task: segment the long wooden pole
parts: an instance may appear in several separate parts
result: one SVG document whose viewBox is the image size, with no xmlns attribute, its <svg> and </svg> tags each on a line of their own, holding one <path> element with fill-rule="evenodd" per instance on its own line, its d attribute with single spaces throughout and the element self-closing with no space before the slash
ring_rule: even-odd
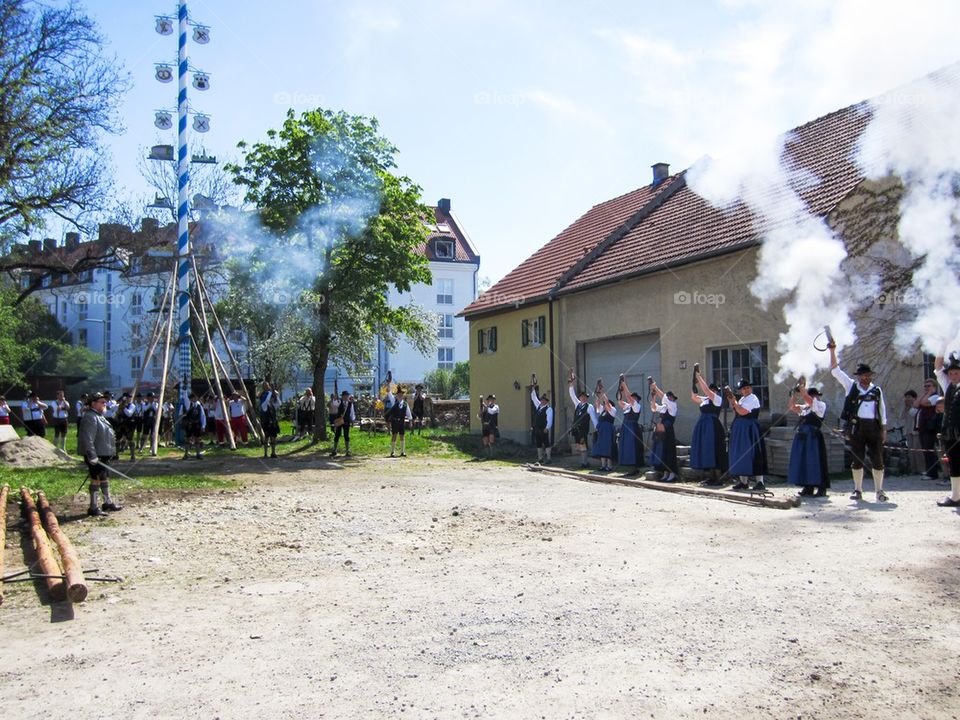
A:
<svg viewBox="0 0 960 720">
<path fill-rule="evenodd" d="M 241 384 L 240 394 L 246 405 L 246 415 L 255 437 L 262 441 L 264 437 L 259 422 L 259 417 L 247 392 L 243 380 L 242 370 L 232 351 L 227 337 L 215 309 L 211 303 L 211 312 L 220 337 L 239 380 Z M 203 293 L 209 298 L 205 282 L 198 273 L 197 277 Z"/>
<path fill-rule="evenodd" d="M 78 554 L 69 539 L 60 527 L 57 519 L 43 491 L 37 491 L 37 503 L 42 522 L 49 536 L 57 545 L 63 567 L 66 583 L 66 593 L 68 598 L 75 603 L 83 602 L 87 597 L 88 591 L 82 571 Z"/>
<path fill-rule="evenodd" d="M 47 576 L 45 580 L 49 594 L 54 601 L 61 601 L 66 599 L 66 588 L 62 578 L 63 574 L 52 551 L 46 534 L 41 523 L 37 509 L 30 491 L 25 487 L 21 487 L 20 491 L 23 504 L 23 510 L 29 524 L 32 540 L 37 559 L 37 563 L 42 575 Z"/>
<path fill-rule="evenodd" d="M 588 473 L 581 473 L 553 467 L 526 465 L 529 470 L 568 477 L 583 481 L 645 488 L 680 494 L 712 498 L 741 504 L 780 509 L 792 509 L 800 506 L 800 498 L 779 498 L 756 494 L 745 494 L 732 491 L 691 486 L 675 483 L 668 483 Z"/>
<path fill-rule="evenodd" d="M 154 428 L 151 440 L 151 452 L 154 456 L 158 453 L 159 428 L 164 410 L 164 405 L 166 401 L 166 390 L 169 367 L 171 337 L 175 314 L 175 310 L 178 286 L 176 279 L 178 267 L 175 263 L 173 271 L 173 280 L 164 346 L 162 375 L 158 412 L 154 420 Z M 171 417 L 171 422 L 175 421 L 175 417 Z"/>
<path fill-rule="evenodd" d="M 6 532 L 6 507 L 8 498 L 9 486 L 5 484 L 0 490 L 0 577 L 4 576 L 4 552 Z M 0 582 L 0 605 L 3 605 L 4 593 L 3 584 Z"/>
<path fill-rule="evenodd" d="M 217 363 L 217 354 L 214 347 L 210 332 L 205 306 L 209 299 L 205 291 L 205 287 L 200 284 L 199 273 L 195 257 L 193 257 L 193 270 L 196 277 L 199 290 L 199 308 L 204 334 L 208 344 L 208 351 L 211 363 L 215 385 L 220 405 L 229 442 L 230 449 L 235 451 L 236 445 L 232 429 L 229 422 L 230 416 L 226 401 L 219 378 Z"/>
</svg>

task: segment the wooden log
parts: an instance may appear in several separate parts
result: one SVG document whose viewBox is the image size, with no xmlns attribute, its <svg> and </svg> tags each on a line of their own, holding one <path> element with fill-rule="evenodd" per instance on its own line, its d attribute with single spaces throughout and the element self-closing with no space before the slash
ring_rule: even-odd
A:
<svg viewBox="0 0 960 720">
<path fill-rule="evenodd" d="M 5 484 L 0 490 L 0 577 L 4 577 L 4 553 L 6 533 L 6 507 L 8 498 L 9 486 Z M 4 595 L 3 584 L 0 582 L 0 605 L 3 605 Z"/>
<path fill-rule="evenodd" d="M 66 599 L 66 590 L 61 570 L 50 546 L 49 541 L 41 523 L 38 511 L 30 491 L 25 487 L 21 487 L 20 491 L 23 504 L 23 511 L 29 526 L 40 574 L 48 576 L 45 580 L 49 594 L 53 600 L 60 601 Z"/>
<path fill-rule="evenodd" d="M 178 292 L 178 284 L 176 279 L 178 271 L 178 266 L 176 262 L 172 270 L 170 301 L 165 333 L 161 384 L 158 401 L 158 412 L 154 420 L 154 427 L 151 437 L 151 455 L 157 455 L 159 439 L 159 428 L 161 423 L 166 396 L 166 390 L 169 368 L 171 338 Z M 175 422 L 175 410 L 170 422 Z"/>
<path fill-rule="evenodd" d="M 685 485 L 677 483 L 666 483 L 622 477 L 578 472 L 546 466 L 524 465 L 528 470 L 569 477 L 583 481 L 643 488 L 688 495 L 717 499 L 740 504 L 779 509 L 788 509 L 800 507 L 799 497 L 779 498 L 756 494 L 749 494 L 719 489 Z"/>
<path fill-rule="evenodd" d="M 37 495 L 37 504 L 42 523 L 48 535 L 57 545 L 63 566 L 66 583 L 66 593 L 68 598 L 75 603 L 83 602 L 87 596 L 88 590 L 84 579 L 78 554 L 69 539 L 60 527 L 58 521 L 43 492 L 39 491 Z"/>
</svg>

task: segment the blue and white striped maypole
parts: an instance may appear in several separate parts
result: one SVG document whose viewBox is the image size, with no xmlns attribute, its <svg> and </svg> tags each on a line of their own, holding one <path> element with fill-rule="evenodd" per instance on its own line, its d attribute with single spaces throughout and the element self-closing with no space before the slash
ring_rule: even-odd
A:
<svg viewBox="0 0 960 720">
<path fill-rule="evenodd" d="M 188 76 L 188 53 L 187 44 L 188 22 L 187 4 L 185 0 L 179 0 L 179 41 L 178 62 L 179 74 L 178 119 L 178 159 L 177 163 L 178 191 L 177 217 L 178 223 L 178 249 L 179 267 L 178 271 L 180 339 L 180 373 L 182 380 L 181 389 L 184 404 L 190 392 L 192 383 L 190 323 L 190 309 L 189 302 L 192 291 L 190 276 L 189 204 L 188 191 L 190 167 L 187 126 L 188 104 L 187 98 Z"/>
</svg>

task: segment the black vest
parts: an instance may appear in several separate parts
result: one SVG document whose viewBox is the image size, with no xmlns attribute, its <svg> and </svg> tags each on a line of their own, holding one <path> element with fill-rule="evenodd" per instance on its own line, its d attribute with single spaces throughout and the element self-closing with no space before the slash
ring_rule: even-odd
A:
<svg viewBox="0 0 960 720">
<path fill-rule="evenodd" d="M 546 405 L 547 406 L 537 407 L 534 419 L 534 427 L 538 430 L 545 431 L 547 427 L 547 411 L 550 406 Z"/>
<path fill-rule="evenodd" d="M 590 418 L 589 411 L 589 403 L 578 403 L 576 407 L 574 415 L 573 430 L 581 434 L 586 433 L 589 427 Z"/>
<path fill-rule="evenodd" d="M 840 419 L 846 422 L 853 422 L 859 419 L 859 409 L 862 403 L 869 401 L 877 403 L 875 418 L 880 423 L 880 403 L 882 399 L 882 390 L 876 385 L 865 393 L 861 393 L 859 384 L 855 382 L 846 397 Z"/>
<path fill-rule="evenodd" d="M 488 425 L 492 427 L 498 427 L 498 421 L 499 413 L 490 413 L 485 406 L 482 415 L 482 422 L 484 425 Z"/>
<path fill-rule="evenodd" d="M 802 416 L 801 415 L 800 424 L 812 426 L 817 429 L 821 428 L 823 424 L 823 419 L 814 412 L 812 411 Z"/>
<path fill-rule="evenodd" d="M 942 423 L 942 431 L 943 436 L 950 440 L 954 440 L 960 437 L 960 393 L 956 384 L 950 384 L 947 389 L 944 398 L 944 411 Z"/>
</svg>

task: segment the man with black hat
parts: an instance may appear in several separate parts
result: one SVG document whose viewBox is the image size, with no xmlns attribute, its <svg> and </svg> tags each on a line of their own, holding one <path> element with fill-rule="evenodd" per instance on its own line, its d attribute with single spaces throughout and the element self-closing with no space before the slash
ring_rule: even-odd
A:
<svg viewBox="0 0 960 720">
<path fill-rule="evenodd" d="M 191 445 L 195 448 L 195 457 L 199 460 L 202 456 L 203 436 L 207 421 L 206 414 L 203 405 L 197 398 L 196 393 L 190 392 L 188 396 L 188 402 L 180 418 L 184 430 L 185 444 L 183 459 L 189 458 Z"/>
<path fill-rule="evenodd" d="M 395 395 L 388 389 L 385 400 L 385 418 L 391 426 L 391 450 L 390 457 L 396 457 L 397 436 L 400 436 L 400 457 L 406 457 L 405 448 L 405 429 L 408 422 L 412 422 L 412 412 L 405 398 L 405 390 L 404 386 L 398 386 Z"/>
<path fill-rule="evenodd" d="M 588 466 L 587 459 L 587 440 L 591 427 L 596 430 L 598 419 L 594 407 L 589 402 L 589 395 L 584 389 L 577 393 L 574 389 L 576 378 L 571 370 L 568 381 L 568 392 L 575 408 L 571 430 L 574 448 L 579 453 L 581 462 L 580 467 L 585 470 Z"/>
<path fill-rule="evenodd" d="M 82 417 L 78 437 L 78 449 L 88 469 L 90 502 L 88 512 L 89 516 L 103 516 L 105 511 L 118 511 L 123 509 L 111 499 L 107 471 L 99 459 L 112 459 L 116 454 L 115 434 L 112 426 L 104 416 L 104 411 L 107 400 L 103 394 L 95 393 L 89 397 L 89 405 Z M 103 495 L 103 505 L 98 507 L 98 495 L 101 491 Z"/>
<path fill-rule="evenodd" d="M 141 419 L 141 423 L 142 429 L 138 446 L 138 450 L 142 451 L 144 444 L 150 441 L 151 451 L 153 455 L 153 438 L 156 418 L 159 411 L 159 406 L 155 399 L 154 392 L 147 392 L 145 401 L 142 406 Z"/>
<path fill-rule="evenodd" d="M 418 383 L 415 387 L 415 392 L 412 404 L 412 412 L 413 424 L 412 429 L 416 429 L 418 434 L 422 434 L 422 430 L 424 422 L 425 406 L 424 386 Z"/>
<path fill-rule="evenodd" d="M 23 423 L 27 429 L 29 434 L 41 437 L 45 437 L 45 433 L 46 419 L 44 413 L 48 406 L 40 400 L 37 392 L 31 392 L 26 400 L 22 401 L 22 411 Z"/>
<path fill-rule="evenodd" d="M 944 410 L 942 418 L 941 439 L 949 467 L 951 494 L 937 504 L 942 507 L 960 507 L 960 360 L 954 355 L 945 366 L 944 357 L 940 354 L 935 360 L 935 374 L 940 384 L 946 391 L 943 398 Z"/>
<path fill-rule="evenodd" d="M 838 365 L 835 342 L 828 343 L 831 361 L 831 373 L 844 388 L 846 395 L 841 419 L 845 422 L 853 456 L 851 467 L 854 484 L 854 490 L 849 499 L 862 500 L 864 469 L 864 458 L 869 454 L 875 486 L 877 502 L 888 502 L 888 497 L 883 490 L 884 473 L 883 446 L 886 440 L 886 427 L 887 419 L 885 402 L 881 388 L 872 382 L 874 375 L 869 365 L 862 363 L 858 365 L 855 373 L 857 380 L 850 378 Z"/>
<path fill-rule="evenodd" d="M 487 458 L 493 458 L 493 448 L 496 438 L 499 437 L 499 414 L 500 410 L 494 394 L 489 394 L 486 399 L 485 403 L 481 405 L 481 409 L 478 416 L 481 421 L 482 429 L 482 442 Z"/>
<path fill-rule="evenodd" d="M 337 454 L 339 441 L 342 435 L 344 440 L 345 450 L 345 456 L 350 457 L 350 428 L 356 421 L 356 416 L 354 404 L 348 391 L 343 389 L 336 413 L 331 416 L 331 424 L 333 428 L 334 436 L 333 447 L 330 453 L 330 457 L 335 457 Z"/>
<path fill-rule="evenodd" d="M 552 444 L 550 438 L 553 421 L 553 410 L 550 403 L 548 394 L 539 395 L 536 376 L 534 373 L 531 378 L 531 393 L 530 397 L 535 409 L 533 415 L 533 433 L 534 443 L 537 448 L 538 457 L 537 464 L 544 462 L 544 455 L 546 463 L 551 463 Z"/>
</svg>

